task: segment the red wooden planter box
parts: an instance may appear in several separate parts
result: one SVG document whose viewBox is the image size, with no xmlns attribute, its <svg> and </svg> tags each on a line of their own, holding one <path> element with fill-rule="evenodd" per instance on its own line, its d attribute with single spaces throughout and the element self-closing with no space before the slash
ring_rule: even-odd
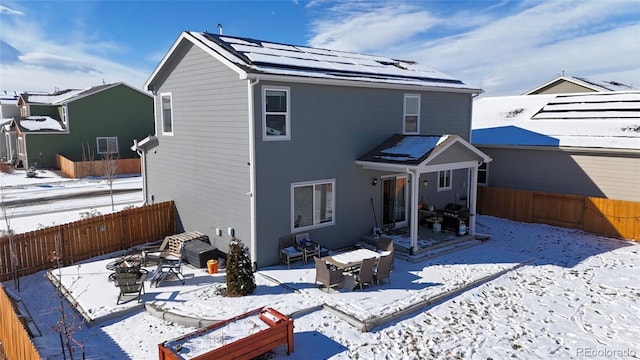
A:
<svg viewBox="0 0 640 360">
<path fill-rule="evenodd" d="M 293 320 L 285 315 L 271 308 L 262 307 L 246 313 L 168 341 L 159 345 L 159 360 L 181 360 L 185 359 L 200 360 L 225 359 L 250 359 L 267 352 L 281 345 L 287 345 L 287 355 L 294 351 L 293 330 Z M 231 324 L 256 315 L 267 327 L 255 333 L 242 337 L 237 340 L 215 348 L 215 343 L 210 344 L 213 349 L 195 356 L 190 356 L 187 352 L 184 356 L 180 354 L 186 348 L 182 346 L 200 337 L 203 338 L 214 331 L 218 331 Z"/>
</svg>

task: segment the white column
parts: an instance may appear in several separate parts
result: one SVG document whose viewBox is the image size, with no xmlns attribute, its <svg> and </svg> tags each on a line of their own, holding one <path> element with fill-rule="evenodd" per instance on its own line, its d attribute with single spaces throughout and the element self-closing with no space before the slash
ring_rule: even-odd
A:
<svg viewBox="0 0 640 360">
<path fill-rule="evenodd" d="M 419 192 L 419 173 L 416 169 L 415 172 L 409 172 L 411 175 L 411 202 L 410 206 L 411 210 L 410 215 L 410 232 L 412 254 L 418 250 L 417 243 L 418 238 L 419 216 L 418 208 Z"/>
<path fill-rule="evenodd" d="M 470 174 L 469 205 L 469 235 L 475 235 L 476 215 L 477 191 L 477 179 L 478 167 L 477 165 L 471 168 Z"/>
</svg>

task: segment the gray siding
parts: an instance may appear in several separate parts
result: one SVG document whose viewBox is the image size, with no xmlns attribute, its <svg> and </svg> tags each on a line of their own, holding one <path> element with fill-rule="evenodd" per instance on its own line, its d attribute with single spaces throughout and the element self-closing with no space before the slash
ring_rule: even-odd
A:
<svg viewBox="0 0 640 360">
<path fill-rule="evenodd" d="M 239 80 L 238 75 L 198 48 L 190 45 L 179 49 L 180 58 L 175 62 L 172 70 L 155 89 L 158 94 L 171 91 L 173 108 L 173 136 L 163 136 L 161 131 L 160 97 L 156 96 L 156 126 L 159 145 L 147 154 L 148 199 L 156 202 L 175 200 L 179 222 L 179 230 L 191 231 L 196 230 L 208 235 L 216 247 L 224 251 L 228 248 L 227 228 L 231 227 L 235 229 L 237 237 L 249 245 L 250 239 L 250 199 L 246 194 L 250 191 L 249 184 L 248 108 L 247 81 Z M 216 236 L 215 228 L 223 229 L 222 237 Z"/>
<path fill-rule="evenodd" d="M 537 91 L 531 94 L 559 94 L 574 93 L 591 92 L 595 92 L 592 89 L 570 82 L 564 80 L 559 82 L 554 83 Z"/>
<path fill-rule="evenodd" d="M 354 244 L 361 236 L 369 232 L 375 224 L 371 201 L 375 204 L 379 224 L 382 186 L 380 181 L 377 186 L 371 186 L 371 178 L 389 174 L 365 170 L 354 161 L 393 134 L 402 132 L 404 93 L 420 93 L 414 91 L 345 87 L 318 85 L 261 82 L 255 89 L 256 139 L 256 177 L 257 235 L 259 266 L 278 262 L 277 238 L 291 233 L 291 183 L 335 178 L 336 188 L 335 225 L 311 230 L 309 236 L 329 248 L 337 248 Z M 453 94 L 421 92 L 421 134 L 455 134 L 467 139 L 469 135 L 471 96 L 467 94 Z M 262 141 L 261 94 L 263 85 L 290 86 L 291 103 L 291 141 Z"/>
<path fill-rule="evenodd" d="M 489 185 L 493 186 L 528 190 L 581 195 L 631 201 L 640 201 L 640 156 L 628 157 L 600 154 L 601 155 L 575 154 L 565 151 L 551 151 L 524 149 L 508 149 L 484 147 L 479 148 L 494 159 L 490 164 L 489 177 Z"/>
</svg>

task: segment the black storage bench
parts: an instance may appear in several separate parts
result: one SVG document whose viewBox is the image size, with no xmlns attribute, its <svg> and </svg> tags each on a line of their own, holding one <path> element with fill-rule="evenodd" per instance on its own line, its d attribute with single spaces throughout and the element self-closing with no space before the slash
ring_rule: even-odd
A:
<svg viewBox="0 0 640 360">
<path fill-rule="evenodd" d="M 216 248 L 212 246 L 208 243 L 200 240 L 193 240 L 184 243 L 184 254 L 188 263 L 194 266 L 199 268 L 203 268 L 207 266 L 207 261 L 211 259 L 217 260 L 218 256 L 218 252 Z"/>
</svg>

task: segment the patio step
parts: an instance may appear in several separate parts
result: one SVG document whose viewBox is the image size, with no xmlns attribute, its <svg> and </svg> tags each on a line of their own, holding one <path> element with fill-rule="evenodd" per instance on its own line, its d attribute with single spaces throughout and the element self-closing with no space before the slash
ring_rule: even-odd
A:
<svg viewBox="0 0 640 360">
<path fill-rule="evenodd" d="M 463 250 L 482 244 L 483 241 L 476 239 L 476 236 L 467 235 L 428 247 L 420 249 L 417 253 L 411 254 L 407 251 L 396 251 L 395 253 L 398 258 L 414 263 L 420 262 L 428 259 Z"/>
</svg>

